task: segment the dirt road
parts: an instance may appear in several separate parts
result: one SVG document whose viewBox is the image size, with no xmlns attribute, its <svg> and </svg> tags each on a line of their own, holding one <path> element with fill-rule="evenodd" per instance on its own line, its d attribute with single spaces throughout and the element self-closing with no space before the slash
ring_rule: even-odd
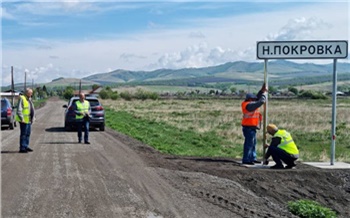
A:
<svg viewBox="0 0 350 218">
<path fill-rule="evenodd" d="M 19 129 L 2 131 L 1 146 L 2 172 L 1 195 L 2 217 L 115 217 L 148 217 L 152 218 L 165 217 L 189 217 L 193 218 L 218 217 L 294 217 L 287 209 L 285 202 L 305 198 L 315 200 L 337 211 L 340 217 L 350 217 L 350 170 L 320 170 L 301 165 L 295 170 L 276 171 L 241 168 L 234 159 L 185 157 L 187 158 L 164 155 L 137 141 L 107 128 L 106 132 L 90 131 L 90 145 L 77 143 L 76 132 L 66 132 L 63 128 L 63 100 L 50 100 L 44 107 L 37 110 L 36 122 L 32 126 L 31 146 L 35 151 L 27 154 L 18 153 Z"/>
</svg>

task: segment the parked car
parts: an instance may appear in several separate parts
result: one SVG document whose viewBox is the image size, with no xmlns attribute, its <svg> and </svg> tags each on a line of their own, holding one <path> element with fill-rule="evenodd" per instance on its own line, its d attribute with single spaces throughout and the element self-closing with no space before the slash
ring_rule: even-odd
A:
<svg viewBox="0 0 350 218">
<path fill-rule="evenodd" d="M 9 129 L 14 129 L 15 125 L 16 127 L 15 116 L 15 112 L 14 108 L 9 100 L 10 99 L 5 98 L 1 98 L 1 128 L 4 124 L 5 125 L 9 127 Z"/>
<path fill-rule="evenodd" d="M 90 127 L 99 128 L 100 132 L 105 130 L 105 114 L 104 109 L 101 104 L 97 97 L 89 96 L 87 96 L 84 98 L 90 102 L 91 109 L 90 120 Z M 67 130 L 75 129 L 76 127 L 76 115 L 73 108 L 75 102 L 79 100 L 79 97 L 75 96 L 70 99 L 67 105 L 63 105 L 64 108 L 66 108 L 64 114 L 65 115 L 64 122 L 64 128 Z"/>
</svg>

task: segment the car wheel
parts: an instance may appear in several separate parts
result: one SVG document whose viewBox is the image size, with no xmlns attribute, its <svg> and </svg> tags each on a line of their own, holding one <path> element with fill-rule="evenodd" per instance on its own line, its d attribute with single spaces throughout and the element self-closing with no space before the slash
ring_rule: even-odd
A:
<svg viewBox="0 0 350 218">
<path fill-rule="evenodd" d="M 105 131 L 105 125 L 103 124 L 101 124 L 99 128 L 100 131 Z"/>
</svg>

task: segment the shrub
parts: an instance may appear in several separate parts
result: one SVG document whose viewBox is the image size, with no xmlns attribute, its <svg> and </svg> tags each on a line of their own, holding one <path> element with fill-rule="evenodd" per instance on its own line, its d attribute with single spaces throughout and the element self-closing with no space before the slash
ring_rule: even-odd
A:
<svg viewBox="0 0 350 218">
<path fill-rule="evenodd" d="M 150 94 L 149 92 L 149 98 L 153 100 L 155 100 L 159 99 L 159 94 L 155 92 L 151 92 Z"/>
<path fill-rule="evenodd" d="M 102 99 L 108 99 L 110 96 L 108 91 L 107 93 L 107 91 L 103 89 L 103 90 L 100 91 L 99 95 L 101 98 Z"/>
<path fill-rule="evenodd" d="M 74 96 L 74 89 L 71 87 L 67 87 L 64 92 L 63 95 L 63 96 L 65 99 L 69 99 Z"/>
<path fill-rule="evenodd" d="M 296 95 L 298 95 L 299 92 L 297 88 L 290 86 L 292 87 L 288 87 L 288 91 L 289 91 L 295 94 Z"/>
<path fill-rule="evenodd" d="M 134 98 L 137 99 L 143 100 L 150 99 L 155 100 L 159 99 L 159 94 L 155 92 L 151 92 L 140 89 L 138 89 L 134 95 Z"/>
<path fill-rule="evenodd" d="M 124 99 L 129 101 L 132 100 L 132 94 L 130 92 L 126 91 L 120 93 L 120 97 Z"/>
<path fill-rule="evenodd" d="M 297 97 L 302 98 L 320 99 L 326 99 L 327 97 L 323 94 L 319 92 L 313 91 L 308 90 L 308 91 L 301 92 L 301 94 Z"/>
<path fill-rule="evenodd" d="M 145 100 L 149 97 L 147 97 L 147 92 L 141 89 L 137 89 L 136 94 L 135 92 L 134 96 L 136 99 Z"/>
<path fill-rule="evenodd" d="M 300 200 L 298 201 L 292 202 L 288 202 L 288 208 L 290 212 L 302 218 L 336 218 L 337 216 L 335 212 L 328 208 L 323 207 L 317 202 L 309 200 Z"/>
<path fill-rule="evenodd" d="M 111 93 L 110 97 L 112 100 L 116 100 L 120 97 L 119 96 L 117 92 L 112 92 L 114 93 Z"/>
</svg>

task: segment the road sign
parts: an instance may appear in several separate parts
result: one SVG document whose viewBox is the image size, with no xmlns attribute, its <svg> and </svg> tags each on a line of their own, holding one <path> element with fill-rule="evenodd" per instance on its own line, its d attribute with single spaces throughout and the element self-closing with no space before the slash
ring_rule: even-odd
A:
<svg viewBox="0 0 350 218">
<path fill-rule="evenodd" d="M 331 156 L 331 165 L 334 165 L 335 153 L 335 141 L 336 137 L 335 133 L 336 125 L 336 108 L 337 78 L 336 67 L 337 59 L 343 58 L 347 58 L 348 54 L 348 41 L 344 40 L 340 40 L 336 41 L 263 41 L 257 42 L 257 59 L 264 59 L 265 63 L 265 78 L 267 78 L 267 60 L 270 59 L 333 59 L 333 86 L 332 109 L 332 133 Z M 266 108 L 264 112 L 264 116 L 267 116 L 267 101 L 265 102 Z M 267 133 L 264 127 L 264 135 Z M 263 123 L 266 125 L 266 122 Z"/>
<path fill-rule="evenodd" d="M 260 59 L 332 59 L 347 58 L 348 54 L 348 42 L 344 40 L 337 41 L 263 41 L 257 42 L 257 58 Z"/>
</svg>

